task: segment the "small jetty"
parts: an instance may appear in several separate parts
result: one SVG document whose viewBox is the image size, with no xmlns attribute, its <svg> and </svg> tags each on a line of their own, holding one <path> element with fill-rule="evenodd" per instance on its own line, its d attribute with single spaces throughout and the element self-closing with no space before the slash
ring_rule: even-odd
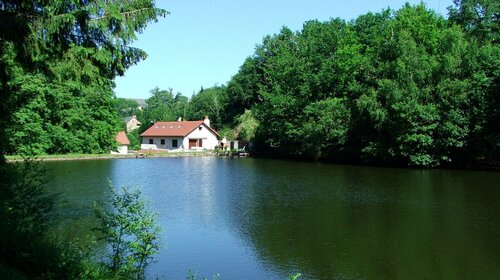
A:
<svg viewBox="0 0 500 280">
<path fill-rule="evenodd" d="M 250 153 L 248 149 L 252 147 L 253 143 L 251 141 L 233 140 L 228 141 L 225 137 L 224 137 L 219 146 L 215 150 L 218 156 L 233 157 L 250 157 Z"/>
<path fill-rule="evenodd" d="M 139 152 L 135 154 L 136 158 L 145 158 L 146 156 L 146 154 L 141 152 Z"/>
<path fill-rule="evenodd" d="M 230 150 L 217 150 L 216 152 L 218 156 L 229 157 L 250 157 L 250 153 L 248 151 L 242 150 L 238 151 Z"/>
</svg>

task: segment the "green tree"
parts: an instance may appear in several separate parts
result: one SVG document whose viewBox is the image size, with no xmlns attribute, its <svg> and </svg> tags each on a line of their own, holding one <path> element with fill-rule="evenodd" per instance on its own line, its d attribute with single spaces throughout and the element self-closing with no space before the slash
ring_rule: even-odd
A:
<svg viewBox="0 0 500 280">
<path fill-rule="evenodd" d="M 262 61 L 257 55 L 246 59 L 236 75 L 232 77 L 227 86 L 227 93 L 228 99 L 227 110 L 227 120 L 229 122 L 239 115 L 243 114 L 245 110 L 250 108 L 261 100 L 259 96 L 259 92 L 263 86 L 262 84 L 264 81 L 263 76 Z"/>
<path fill-rule="evenodd" d="M 378 13 L 369 13 L 349 22 L 336 18 L 326 22 L 307 21 L 300 32 L 293 32 L 285 27 L 278 34 L 267 36 L 228 84 L 229 104 L 237 107 L 235 117 L 242 113 L 241 107 L 250 106 L 259 124 L 256 134 L 257 152 L 273 153 L 288 156 L 305 156 L 310 158 L 389 163 L 416 166 L 433 166 L 455 164 L 494 164 L 498 162 L 500 146 L 499 123 L 498 73 L 500 57 L 496 39 L 477 28 L 496 34 L 495 30 L 498 19 L 497 5 L 490 1 L 457 1 L 449 22 L 422 4 L 414 6 L 407 4 L 397 11 L 388 9 Z M 476 13 L 473 25 L 462 11 L 467 11 Z M 242 100 L 252 100 L 248 104 Z"/>
<path fill-rule="evenodd" d="M 147 106 L 144 110 L 144 117 L 143 117 L 146 122 L 157 121 L 172 121 L 176 120 L 180 117 L 184 119 L 188 115 L 187 111 L 189 107 L 189 102 L 188 98 L 184 96 L 180 93 L 174 94 L 173 89 L 165 90 L 161 90 L 158 88 L 156 88 L 151 91 L 151 97 L 146 100 Z"/>
<path fill-rule="evenodd" d="M 237 124 L 236 129 L 237 138 L 242 140 L 249 141 L 254 139 L 256 131 L 259 125 L 259 124 L 253 115 L 252 111 L 250 110 L 245 110 L 245 112 L 239 116 L 238 116 L 236 120 Z"/>
<path fill-rule="evenodd" d="M 500 37 L 500 2 L 493 0 L 453 0 L 454 5 L 449 7 L 449 21 L 456 24 L 464 28 L 465 31 L 475 38 L 481 41 L 489 41 L 499 43 Z"/>
<path fill-rule="evenodd" d="M 95 204 L 95 213 L 99 223 L 97 230 L 101 234 L 103 239 L 111 246 L 109 270 L 117 276 L 127 278 L 132 277 L 138 279 L 143 279 L 146 267 L 153 261 L 153 255 L 157 253 L 161 246 L 159 240 L 160 229 L 156 224 L 155 220 L 157 215 L 148 209 L 148 204 L 141 198 L 141 194 L 140 190 L 132 191 L 124 187 L 119 194 L 110 183 L 109 188 L 110 193 L 107 203 L 110 205 Z"/>
<path fill-rule="evenodd" d="M 133 115 L 138 115 L 142 114 L 142 110 L 138 109 L 139 105 L 139 103 L 135 100 L 124 98 L 117 98 L 113 100 L 113 104 L 116 111 L 119 117 L 122 118 L 129 117 Z"/>
<path fill-rule="evenodd" d="M 302 153 L 316 159 L 325 158 L 325 155 L 329 155 L 342 149 L 347 139 L 350 121 L 350 112 L 346 104 L 345 100 L 338 98 L 330 98 L 309 104 L 304 110 L 307 119 L 302 125 L 304 145 Z"/>
<path fill-rule="evenodd" d="M 225 86 L 219 86 L 215 86 L 207 89 L 202 89 L 199 93 L 192 96 L 189 107 L 189 111 L 188 115 L 190 119 L 197 120 L 202 120 L 205 116 L 209 116 L 211 121 L 211 125 L 217 129 L 221 129 L 226 119 L 226 110 L 228 102 L 227 91 Z"/>
<path fill-rule="evenodd" d="M 40 140 L 41 146 L 30 149 L 29 153 L 59 152 L 76 151 L 82 148 L 77 142 L 87 143 L 91 146 L 83 151 L 105 151 L 114 145 L 114 135 L 117 129 L 112 106 L 113 94 L 112 90 L 114 77 L 123 74 L 126 69 L 146 57 L 145 51 L 129 46 L 136 38 L 136 33 L 141 32 L 147 24 L 166 14 L 164 10 L 156 8 L 153 1 L 143 0 L 128 1 L 87 1 L 75 3 L 68 1 L 0 1 L 0 90 L 2 94 L 2 115 L 0 119 L 0 149 L 3 155 L 13 140 L 34 131 L 35 140 Z M 43 100 L 32 105 L 33 99 L 45 97 L 45 102 L 63 99 L 53 111 L 43 110 Z M 16 129 L 9 129 L 12 125 L 23 128 L 31 125 L 16 122 L 20 118 L 34 117 L 33 122 L 39 122 L 14 136 Z M 56 142 L 69 136 L 73 143 L 59 151 L 58 144 L 45 139 L 56 133 Z M 80 114 L 90 125 L 79 128 L 80 122 L 64 124 L 66 118 L 75 118 L 74 113 Z M 25 105 L 29 108 L 36 107 L 36 115 L 26 116 Z M 76 105 L 77 112 L 71 110 Z M 63 112 L 56 109 L 63 107 Z"/>
</svg>

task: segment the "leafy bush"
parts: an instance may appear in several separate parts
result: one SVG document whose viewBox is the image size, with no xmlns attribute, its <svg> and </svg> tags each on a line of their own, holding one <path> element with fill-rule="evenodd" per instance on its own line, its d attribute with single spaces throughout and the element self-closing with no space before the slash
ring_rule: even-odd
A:
<svg viewBox="0 0 500 280">
<path fill-rule="evenodd" d="M 109 256 L 110 260 L 108 267 L 111 272 L 119 277 L 132 277 L 138 279 L 144 279 L 145 268 L 153 261 L 153 255 L 159 251 L 161 245 L 158 238 L 160 231 L 160 227 L 155 224 L 156 214 L 149 210 L 146 202 L 141 197 L 141 193 L 139 190 L 131 191 L 127 188 L 123 188 L 120 194 L 116 191 L 111 183 L 109 185 L 110 194 L 108 198 L 109 208 L 102 204 L 95 203 L 95 212 L 100 224 L 96 231 L 101 233 L 103 239 L 111 246 L 111 251 Z"/>
</svg>

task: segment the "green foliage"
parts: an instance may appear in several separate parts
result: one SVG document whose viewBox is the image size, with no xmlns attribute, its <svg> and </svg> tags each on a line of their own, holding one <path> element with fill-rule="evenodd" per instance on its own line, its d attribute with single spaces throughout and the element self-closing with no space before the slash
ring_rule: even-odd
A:
<svg viewBox="0 0 500 280">
<path fill-rule="evenodd" d="M 188 98 L 178 93 L 174 95 L 172 89 L 166 90 L 161 90 L 156 88 L 151 91 L 151 97 L 146 100 L 147 106 L 144 110 L 144 121 L 140 120 L 143 124 L 148 123 L 152 121 L 175 121 L 180 117 L 184 120 L 187 116 L 187 112 L 189 108 Z"/>
<path fill-rule="evenodd" d="M 145 268 L 153 261 L 153 255 L 159 251 L 160 247 L 159 237 L 160 229 L 155 223 L 156 215 L 149 209 L 147 204 L 141 197 L 141 191 L 131 191 L 126 188 L 122 189 L 121 193 L 118 193 L 110 183 L 109 186 L 110 195 L 108 199 L 109 206 L 95 204 L 95 212 L 100 224 L 97 230 L 101 233 L 102 237 L 111 247 L 109 270 L 119 277 L 132 277 L 138 279 L 144 279 Z"/>
<path fill-rule="evenodd" d="M 130 149 L 128 150 L 140 150 L 141 143 L 140 134 L 140 130 L 138 129 L 136 129 L 126 134 L 129 140 L 130 144 L 128 148 Z"/>
<path fill-rule="evenodd" d="M 454 6 L 448 7 L 450 21 L 459 25 L 468 33 L 475 38 L 482 41 L 490 41 L 499 43 L 500 37 L 500 24 L 499 20 L 500 12 L 500 2 L 493 0 L 454 0 Z"/>
<path fill-rule="evenodd" d="M 62 242 L 54 239 L 47 235 L 47 230 L 52 221 L 53 213 L 56 197 L 47 192 L 47 178 L 43 165 L 28 158 L 25 162 L 16 164 L 0 165 L 0 212 L 0 269 L 9 271 L 14 274 L 4 275 L 7 279 L 14 277 L 21 279 L 49 279 L 53 278 L 70 279 L 78 278 L 83 270 L 83 260 L 88 257 L 87 250 L 80 248 L 69 242 Z"/>
<path fill-rule="evenodd" d="M 301 277 L 301 273 L 297 273 L 299 272 L 290 274 L 289 279 L 290 280 L 297 280 Z"/>
<path fill-rule="evenodd" d="M 139 105 L 139 103 L 135 100 L 123 98 L 115 98 L 113 101 L 114 108 L 121 119 L 134 115 L 138 116 L 139 119 L 142 114 L 142 110 L 138 109 Z"/>
<path fill-rule="evenodd" d="M 234 140 L 235 138 L 235 130 L 230 127 L 226 126 L 221 129 L 218 130 L 219 135 L 223 138 L 225 137 L 228 140 Z"/>
<path fill-rule="evenodd" d="M 2 95 L 2 116 L 0 116 L 0 150 L 5 153 L 37 154 L 79 152 L 107 152 L 115 146 L 114 137 L 120 126 L 113 108 L 113 79 L 118 75 L 122 75 L 127 68 L 145 58 L 146 54 L 142 50 L 129 46 L 136 38 L 136 33 L 143 31 L 147 24 L 168 13 L 154 6 L 154 1 L 142 0 L 129 1 L 86 1 L 77 3 L 56 1 L 0 1 L 0 91 Z"/>
<path fill-rule="evenodd" d="M 251 110 L 245 110 L 245 112 L 236 119 L 237 124 L 236 129 L 238 139 L 242 140 L 249 141 L 255 138 L 255 133 L 259 125 L 257 121 L 253 115 Z"/>
<path fill-rule="evenodd" d="M 500 60 L 500 49 L 498 45 L 498 1 L 472 1 L 455 1 L 455 7 L 450 8 L 450 20 L 446 20 L 421 4 L 413 6 L 408 4 L 396 11 L 388 9 L 378 13 L 367 13 L 348 23 L 338 18 L 326 22 L 308 21 L 300 32 L 293 32 L 285 27 L 277 34 L 267 36 L 228 84 L 229 112 L 234 118 L 250 108 L 259 125 L 255 133 L 257 152 L 306 157 L 316 159 L 329 159 L 399 164 L 415 166 L 426 166 L 478 164 L 497 165 L 500 157 L 500 131 L 498 127 L 500 102 L 498 97 Z"/>
<path fill-rule="evenodd" d="M 219 129 L 223 127 L 223 124 L 226 120 L 226 115 L 225 108 L 227 108 L 228 100 L 226 88 L 225 86 L 216 86 L 207 89 L 203 89 L 197 94 L 193 95 L 190 101 L 189 112 L 188 119 L 197 120 L 203 120 L 205 116 L 209 116 L 211 122 L 211 126 L 215 128 L 215 129 Z"/>
<path fill-rule="evenodd" d="M 350 113 L 346 105 L 344 100 L 337 98 L 331 98 L 308 104 L 304 110 L 306 119 L 305 118 L 302 128 L 303 142 L 303 153 L 317 159 L 323 157 L 323 153 L 329 153 L 337 151 L 343 147 L 347 138 L 347 134 L 349 127 L 350 117 Z"/>
<path fill-rule="evenodd" d="M 226 109 L 227 119 L 232 120 L 237 116 L 244 113 L 245 109 L 249 109 L 259 101 L 259 91 L 262 86 L 262 82 L 264 81 L 263 76 L 262 66 L 259 62 L 258 57 L 248 57 L 240 68 L 238 73 L 229 81 L 227 88 L 228 104 Z"/>
<path fill-rule="evenodd" d="M 226 111 L 228 108 L 228 99 L 226 86 L 216 86 L 206 89 L 201 89 L 199 93 L 193 95 L 190 99 L 180 93 L 174 95 L 172 89 L 166 90 L 161 90 L 156 88 L 151 91 L 151 97 L 146 100 L 147 106 L 144 110 L 143 116 L 141 120 L 142 124 L 141 131 L 143 131 L 149 127 L 153 121 L 174 121 L 180 118 L 184 120 L 203 120 L 205 116 L 209 116 L 212 126 L 217 129 L 222 129 L 224 125 L 229 125 L 229 120 Z"/>
</svg>

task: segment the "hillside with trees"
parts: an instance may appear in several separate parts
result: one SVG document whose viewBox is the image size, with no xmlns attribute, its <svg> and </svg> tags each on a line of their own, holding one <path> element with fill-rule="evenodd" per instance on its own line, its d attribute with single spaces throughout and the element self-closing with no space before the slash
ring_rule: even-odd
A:
<svg viewBox="0 0 500 280">
<path fill-rule="evenodd" d="M 219 86 L 201 91 L 190 100 L 187 118 L 201 118 L 205 113 L 213 118 L 218 128 L 233 127 L 233 135 L 240 138 L 242 120 L 251 116 L 256 153 L 263 156 L 296 157 L 341 162 L 385 164 L 422 167 L 483 165 L 498 166 L 500 155 L 500 114 L 499 79 L 500 59 L 499 34 L 499 5 L 497 1 L 457 1 L 449 10 L 449 20 L 426 8 L 424 4 L 412 6 L 408 4 L 398 10 L 386 10 L 376 13 L 368 13 L 348 22 L 338 18 L 326 22 L 310 21 L 304 23 L 302 30 L 295 32 L 284 26 L 278 34 L 266 36 L 225 87 Z"/>
</svg>

